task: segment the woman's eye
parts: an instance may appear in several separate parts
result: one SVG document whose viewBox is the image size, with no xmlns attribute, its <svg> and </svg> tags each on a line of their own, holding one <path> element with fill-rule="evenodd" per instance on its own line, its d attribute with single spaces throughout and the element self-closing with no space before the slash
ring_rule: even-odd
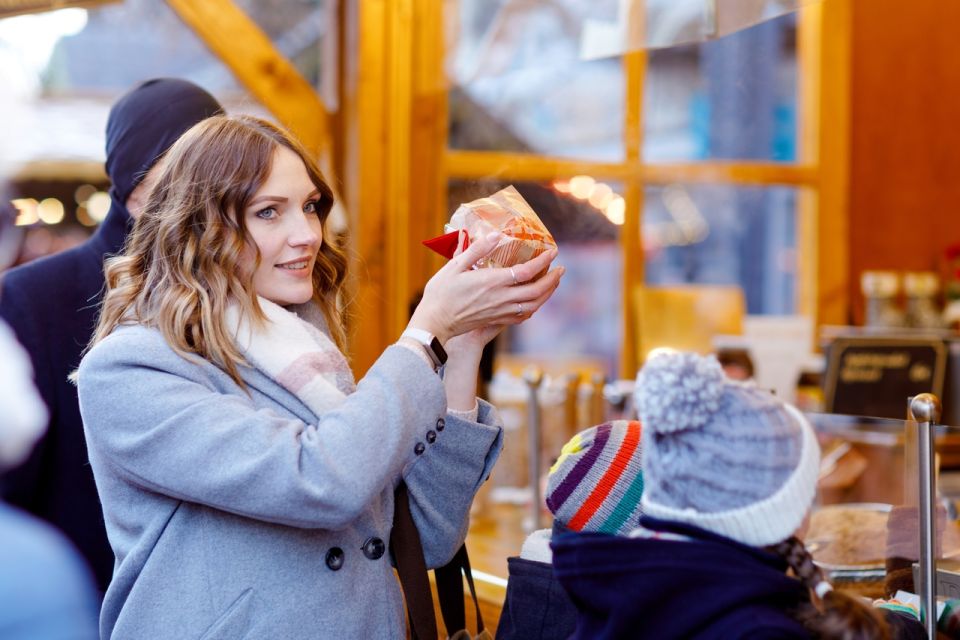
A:
<svg viewBox="0 0 960 640">
<path fill-rule="evenodd" d="M 272 207 L 268 207 L 259 211 L 255 214 L 257 217 L 262 219 L 267 220 L 275 218 L 277 214 L 276 210 Z"/>
<path fill-rule="evenodd" d="M 317 205 L 317 201 L 312 200 L 304 204 L 303 210 L 304 212 L 314 214 L 318 212 Z"/>
</svg>

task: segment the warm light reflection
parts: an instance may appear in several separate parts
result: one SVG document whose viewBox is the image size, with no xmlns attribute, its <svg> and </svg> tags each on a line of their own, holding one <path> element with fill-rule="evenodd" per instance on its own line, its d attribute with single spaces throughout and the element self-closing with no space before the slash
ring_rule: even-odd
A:
<svg viewBox="0 0 960 640">
<path fill-rule="evenodd" d="M 109 211 L 111 203 L 110 197 L 108 193 L 99 190 L 87 199 L 87 209 L 90 216 L 95 222 L 102 222 Z"/>
<path fill-rule="evenodd" d="M 15 224 L 18 226 L 26 226 L 34 224 L 39 221 L 38 211 L 37 210 L 38 204 L 37 200 L 31 198 L 13 199 L 12 203 L 18 211 L 18 215 Z"/>
<path fill-rule="evenodd" d="M 583 175 L 575 176 L 569 181 L 570 193 L 574 196 L 580 199 L 587 199 L 593 189 L 596 182 L 593 177 Z"/>
<path fill-rule="evenodd" d="M 669 354 L 678 353 L 677 349 L 670 347 L 664 346 L 651 348 L 647 353 L 643 361 L 647 361 L 656 356 L 664 354 Z"/>
<path fill-rule="evenodd" d="M 563 180 L 557 180 L 553 182 L 553 186 L 555 190 L 561 193 L 570 193 L 570 185 L 569 181 Z"/>
<path fill-rule="evenodd" d="M 91 196 L 97 191 L 96 187 L 90 184 L 83 184 L 76 189 L 74 194 L 76 203 L 83 206 Z"/>
<path fill-rule="evenodd" d="M 81 225 L 89 227 L 95 226 L 97 223 L 90 215 L 85 205 L 80 205 L 76 211 L 76 217 L 78 221 Z"/>
<path fill-rule="evenodd" d="M 623 197 L 619 196 L 615 196 L 607 205 L 603 212 L 606 217 L 613 223 L 617 225 L 623 225 L 625 220 L 625 201 Z"/>
<path fill-rule="evenodd" d="M 613 199 L 615 195 L 611 187 L 603 183 L 596 183 L 592 189 L 588 199 L 589 203 L 600 210 L 604 210 Z"/>
<path fill-rule="evenodd" d="M 63 203 L 59 200 L 55 198 L 47 198 L 39 202 L 37 209 L 37 214 L 40 220 L 46 224 L 54 225 L 59 223 L 63 220 L 65 212 Z"/>
</svg>

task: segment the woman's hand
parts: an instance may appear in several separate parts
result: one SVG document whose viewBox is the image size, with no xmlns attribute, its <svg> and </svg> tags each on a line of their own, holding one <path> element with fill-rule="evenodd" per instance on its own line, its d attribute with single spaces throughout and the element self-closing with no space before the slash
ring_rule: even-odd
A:
<svg viewBox="0 0 960 640">
<path fill-rule="evenodd" d="M 411 319 L 409 326 L 426 330 L 436 336 L 446 345 L 451 338 L 477 330 L 481 332 L 465 339 L 465 344 L 475 344 L 485 339 L 481 347 L 491 340 L 504 326 L 523 322 L 539 309 L 555 291 L 564 272 L 563 267 L 554 268 L 541 277 L 535 277 L 546 270 L 557 255 L 556 250 L 550 250 L 525 263 L 509 268 L 471 269 L 472 265 L 495 249 L 502 236 L 496 232 L 476 240 L 464 251 L 452 259 L 434 275 L 426 285 L 422 299 Z"/>
</svg>

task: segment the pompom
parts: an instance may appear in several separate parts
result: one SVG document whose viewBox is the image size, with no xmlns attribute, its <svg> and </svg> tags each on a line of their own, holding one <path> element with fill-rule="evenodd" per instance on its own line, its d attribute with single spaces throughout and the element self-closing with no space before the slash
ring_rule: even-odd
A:
<svg viewBox="0 0 960 640">
<path fill-rule="evenodd" d="M 725 386 L 725 376 L 720 365 L 713 356 L 704 357 L 694 353 L 664 352 L 654 356 L 645 363 L 638 376 L 635 392 L 635 401 L 644 429 L 659 433 L 669 433 L 698 428 L 704 425 L 719 408 L 719 402 Z"/>
</svg>

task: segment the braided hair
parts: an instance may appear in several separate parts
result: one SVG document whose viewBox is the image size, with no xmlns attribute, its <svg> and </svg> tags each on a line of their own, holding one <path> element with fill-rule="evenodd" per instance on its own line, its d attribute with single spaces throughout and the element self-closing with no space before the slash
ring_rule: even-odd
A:
<svg viewBox="0 0 960 640">
<path fill-rule="evenodd" d="M 768 549 L 783 558 L 794 574 L 812 593 L 811 602 L 800 607 L 793 615 L 817 638 L 835 640 L 887 640 L 891 637 L 889 627 L 879 612 L 847 594 L 834 590 L 812 558 L 801 540 L 794 536 L 778 544 L 772 546 Z"/>
</svg>

